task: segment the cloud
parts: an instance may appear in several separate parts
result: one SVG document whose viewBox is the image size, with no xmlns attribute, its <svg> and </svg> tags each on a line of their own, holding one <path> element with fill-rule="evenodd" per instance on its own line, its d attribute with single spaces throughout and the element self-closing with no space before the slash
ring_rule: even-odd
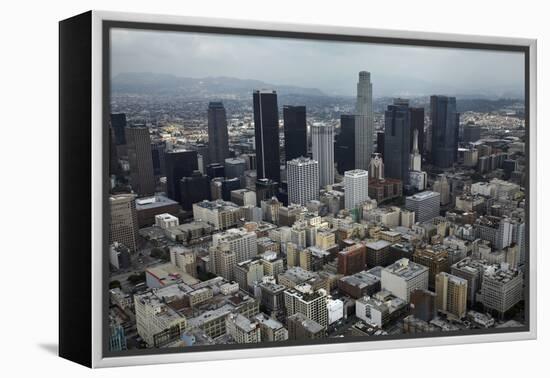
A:
<svg viewBox="0 0 550 378">
<path fill-rule="evenodd" d="M 113 75 L 125 72 L 145 72 L 166 73 L 188 77 L 226 76 L 247 79 L 256 79 L 275 84 L 287 84 L 318 88 L 327 93 L 354 95 L 358 71 L 367 70 L 371 72 L 374 96 L 396 95 L 401 93 L 418 94 L 442 93 L 453 94 L 496 94 L 510 92 L 522 95 L 524 83 L 524 62 L 522 53 L 449 48 L 389 45 L 264 37 L 121 29 L 112 29 L 111 34 L 111 70 Z"/>
</svg>

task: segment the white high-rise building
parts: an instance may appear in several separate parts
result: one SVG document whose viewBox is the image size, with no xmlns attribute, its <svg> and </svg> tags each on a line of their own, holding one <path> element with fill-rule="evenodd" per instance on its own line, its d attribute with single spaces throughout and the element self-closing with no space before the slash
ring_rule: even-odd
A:
<svg viewBox="0 0 550 378">
<path fill-rule="evenodd" d="M 345 197 L 345 205 L 346 209 L 352 209 L 356 207 L 360 204 L 368 199 L 368 184 L 369 176 L 368 171 L 359 169 L 348 171 L 344 172 Z"/>
<path fill-rule="evenodd" d="M 370 80 L 370 73 L 362 70 L 359 74 L 359 80 L 357 84 L 357 96 L 355 122 L 355 168 L 367 170 L 370 158 L 373 152 L 374 140 L 374 121 L 372 97 L 372 84 Z"/>
<path fill-rule="evenodd" d="M 413 147 L 410 160 L 411 165 L 410 169 L 413 171 L 421 171 L 421 156 L 419 152 L 418 143 L 418 136 L 419 134 L 417 129 L 414 129 L 413 134 Z"/>
<path fill-rule="evenodd" d="M 410 164 L 409 181 L 412 186 L 417 190 L 422 191 L 426 189 L 427 185 L 427 173 L 421 170 L 421 156 L 419 152 L 418 143 L 418 138 L 419 134 L 416 128 L 413 135 L 413 147 L 412 152 L 410 156 Z"/>
<path fill-rule="evenodd" d="M 313 159 L 319 163 L 319 184 L 321 188 L 323 188 L 334 183 L 335 170 L 334 169 L 334 128 L 332 125 L 316 124 L 311 126 L 312 153 Z"/>
<path fill-rule="evenodd" d="M 319 200 L 319 165 L 317 161 L 304 157 L 300 157 L 287 162 L 288 204 L 299 204 L 303 206 L 310 200 Z"/>
</svg>

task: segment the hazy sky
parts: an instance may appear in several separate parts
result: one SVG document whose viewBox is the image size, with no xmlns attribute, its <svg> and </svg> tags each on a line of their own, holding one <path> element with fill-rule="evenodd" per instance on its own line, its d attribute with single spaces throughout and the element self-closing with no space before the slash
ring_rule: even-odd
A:
<svg viewBox="0 0 550 378">
<path fill-rule="evenodd" d="M 446 94 L 453 95 L 483 94 L 496 95 L 523 94 L 524 60 L 522 53 L 425 47 L 415 47 L 347 42 L 333 42 L 263 37 L 237 36 L 179 32 L 147 31 L 124 29 L 113 29 L 111 38 L 112 54 L 111 70 L 113 75 L 124 72 L 142 72 L 165 73 L 194 78 L 221 76 L 260 80 L 272 84 L 317 88 L 328 94 L 355 95 L 358 71 L 370 70 L 374 96 Z"/>
</svg>

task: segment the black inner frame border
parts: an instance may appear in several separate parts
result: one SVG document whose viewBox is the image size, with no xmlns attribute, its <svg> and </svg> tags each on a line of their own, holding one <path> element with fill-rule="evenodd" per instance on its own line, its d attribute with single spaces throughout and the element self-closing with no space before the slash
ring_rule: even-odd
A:
<svg viewBox="0 0 550 378">
<path fill-rule="evenodd" d="M 530 168 L 531 164 L 530 147 L 530 46 L 497 43 L 461 42 L 408 38 L 381 37 L 341 34 L 299 32 L 291 31 L 172 24 L 107 20 L 102 20 L 102 119 L 103 131 L 109 127 L 111 91 L 110 58 L 111 51 L 110 36 L 110 29 L 124 29 L 171 32 L 185 32 L 241 36 L 282 38 L 308 40 L 343 42 L 357 42 L 378 44 L 484 50 L 524 53 L 525 148 L 527 177 L 525 187 L 526 248 L 524 278 L 524 303 L 525 325 L 520 327 L 479 329 L 399 335 L 369 336 L 360 336 L 311 340 L 268 342 L 248 344 L 235 344 L 183 347 L 166 347 L 155 349 L 140 349 L 118 352 L 109 351 L 109 297 L 108 293 L 109 271 L 109 246 L 108 242 L 109 226 L 109 175 L 103 173 L 103 217 L 102 221 L 103 231 L 103 254 L 101 291 L 102 313 L 102 358 L 213 351 L 270 348 L 280 348 L 296 346 L 341 344 L 349 343 L 431 338 L 525 332 L 530 332 L 530 247 Z M 109 133 L 102 132 L 102 172 L 109 172 Z M 401 33 L 407 35 L 406 30 Z"/>
</svg>

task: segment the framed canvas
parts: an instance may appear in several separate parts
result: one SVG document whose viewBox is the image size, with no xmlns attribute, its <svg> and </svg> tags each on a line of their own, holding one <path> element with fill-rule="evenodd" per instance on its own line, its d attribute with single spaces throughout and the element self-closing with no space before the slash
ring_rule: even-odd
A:
<svg viewBox="0 0 550 378">
<path fill-rule="evenodd" d="M 60 262 L 59 355 L 89 367 L 99 367 L 257 357 L 531 339 L 536 337 L 536 40 L 432 33 L 91 11 L 60 22 Z"/>
</svg>

